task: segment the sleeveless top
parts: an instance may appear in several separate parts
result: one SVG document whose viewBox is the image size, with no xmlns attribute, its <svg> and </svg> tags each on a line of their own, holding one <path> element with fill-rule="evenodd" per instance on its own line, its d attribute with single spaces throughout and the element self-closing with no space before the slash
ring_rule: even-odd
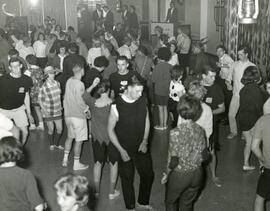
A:
<svg viewBox="0 0 270 211">
<path fill-rule="evenodd" d="M 121 96 L 116 99 L 114 103 L 118 112 L 119 115 L 118 120 L 115 127 L 115 131 L 118 138 L 119 142 L 124 149 L 131 153 L 137 152 L 140 145 L 143 140 L 143 138 L 145 130 L 145 122 L 147 111 L 147 105 L 145 97 L 141 97 L 137 100 L 136 101 L 131 103 L 124 101 L 122 97 Z"/>
</svg>

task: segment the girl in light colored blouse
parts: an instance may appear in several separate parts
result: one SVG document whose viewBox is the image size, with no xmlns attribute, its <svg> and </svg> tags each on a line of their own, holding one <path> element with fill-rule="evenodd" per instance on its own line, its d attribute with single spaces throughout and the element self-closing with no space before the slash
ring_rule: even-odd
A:
<svg viewBox="0 0 270 211">
<path fill-rule="evenodd" d="M 179 64 L 178 56 L 176 52 L 177 48 L 177 43 L 172 41 L 171 44 L 170 42 L 168 48 L 169 46 L 170 50 L 172 55 L 171 58 L 168 63 L 172 65 L 172 66 L 176 65 L 180 65 Z"/>
<path fill-rule="evenodd" d="M 38 60 L 38 65 L 43 69 L 44 69 L 47 63 L 46 48 L 47 44 L 48 44 L 46 40 L 45 39 L 45 35 L 43 33 L 39 33 L 38 36 L 37 42 L 36 40 L 33 45 L 33 46 L 36 56 Z"/>
</svg>

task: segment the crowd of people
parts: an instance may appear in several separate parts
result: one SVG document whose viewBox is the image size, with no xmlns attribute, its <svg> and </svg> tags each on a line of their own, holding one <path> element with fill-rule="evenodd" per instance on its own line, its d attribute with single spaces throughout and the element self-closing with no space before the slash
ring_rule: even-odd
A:
<svg viewBox="0 0 270 211">
<path fill-rule="evenodd" d="M 15 165 L 23 155 L 23 147 L 27 142 L 29 130 L 41 130 L 47 133 L 48 146 L 50 150 L 63 150 L 62 167 L 68 167 L 70 154 L 73 146 L 73 171 L 89 169 L 89 164 L 82 164 L 80 159 L 84 142 L 91 139 L 94 159 L 93 176 L 95 187 L 95 197 L 99 198 L 102 167 L 108 160 L 110 168 L 109 200 L 113 200 L 120 195 L 120 191 L 116 189 L 118 174 L 120 175 L 125 206 L 127 210 L 133 210 L 137 207 L 147 210 L 154 210 L 149 203 L 154 176 L 149 140 L 150 128 L 163 132 L 170 129 L 168 159 L 161 183 L 166 184 L 165 206 L 167 211 L 184 210 L 193 210 L 194 201 L 202 186 L 203 176 L 203 169 L 209 166 L 212 180 L 217 187 L 221 187 L 222 183 L 216 174 L 217 162 L 217 153 L 220 149 L 219 138 L 219 124 L 228 122 L 231 129 L 227 139 L 234 139 L 240 132 L 245 141 L 243 171 L 251 171 L 256 168 L 249 163 L 251 151 L 258 157 L 261 171 L 254 208 L 255 211 L 262 211 L 265 200 L 269 198 L 270 164 L 268 127 L 270 107 L 265 93 L 270 94 L 270 81 L 265 86 L 259 70 L 249 59 L 249 47 L 244 45 L 238 48 L 239 60 L 235 61 L 227 54 L 224 45 L 216 46 L 218 61 L 213 67 L 204 52 L 202 44 L 191 44 L 191 38 L 178 27 L 176 37 L 168 37 L 159 25 L 155 29 L 158 41 L 152 50 L 141 44 L 139 26 L 136 22 L 135 6 L 124 6 L 123 15 L 123 23 L 115 24 L 105 20 L 110 11 L 108 7 L 98 5 L 94 18 L 96 31 L 92 38 L 92 45 L 89 50 L 71 25 L 65 33 L 53 18 L 47 17 L 44 22 L 44 26 L 40 26 L 33 30 L 30 36 L 18 33 L 11 27 L 6 31 L 0 29 L 0 37 L 6 52 L 0 59 L 0 192 L 0 206 L 4 206 L 3 210 L 44 210 L 46 206 L 38 191 L 34 177 L 31 172 Z M 78 211 L 88 202 L 88 182 L 85 177 L 69 174 L 60 178 L 54 185 L 57 195 L 57 200 L 62 210 Z M 139 194 L 136 200 L 133 182 L 136 168 L 140 177 Z M 157 107 L 158 125 L 152 125 L 150 120 L 155 114 L 153 106 Z M 67 129 L 67 136 L 63 146 L 60 141 L 63 133 L 64 123 Z"/>
</svg>

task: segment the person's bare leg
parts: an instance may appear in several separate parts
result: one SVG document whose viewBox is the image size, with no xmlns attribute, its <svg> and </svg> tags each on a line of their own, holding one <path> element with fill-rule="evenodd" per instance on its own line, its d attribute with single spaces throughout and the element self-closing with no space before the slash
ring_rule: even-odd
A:
<svg viewBox="0 0 270 211">
<path fill-rule="evenodd" d="M 22 145 L 25 145 L 28 137 L 28 131 L 27 127 L 19 127 L 19 129 L 20 129 L 22 133 L 21 140 Z"/>
<path fill-rule="evenodd" d="M 38 125 L 38 129 L 44 130 L 44 126 L 43 119 L 40 107 L 38 106 L 34 106 L 34 109 L 36 113 L 38 120 L 39 124 Z"/>
<path fill-rule="evenodd" d="M 97 161 L 94 165 L 93 170 L 93 175 L 95 187 L 96 193 L 99 194 L 100 190 L 100 185 L 101 173 L 102 165 L 101 163 Z"/>
<path fill-rule="evenodd" d="M 68 137 L 67 138 L 65 142 L 64 156 L 63 159 L 62 164 L 65 168 L 66 167 L 68 162 L 68 158 L 72 145 L 73 139 Z"/>
<path fill-rule="evenodd" d="M 254 211 L 264 211 L 265 209 L 264 210 L 265 204 L 265 199 L 258 195 L 257 194 L 255 199 L 254 206 Z"/>
<path fill-rule="evenodd" d="M 163 106 L 163 118 L 164 116 L 163 123 L 163 127 L 167 127 L 168 115 L 168 113 L 167 106 Z"/>
<path fill-rule="evenodd" d="M 212 149 L 211 152 L 212 159 L 209 165 L 212 177 L 212 179 L 216 186 L 221 187 L 221 183 L 219 179 L 216 175 L 217 161 L 217 157 L 216 153 L 214 149 Z"/>
<path fill-rule="evenodd" d="M 251 145 L 252 137 L 249 131 L 244 131 L 243 134 L 245 138 L 245 143 L 246 141 L 244 149 L 244 166 L 250 166 L 249 159 L 250 159 L 251 149 Z"/>
<path fill-rule="evenodd" d="M 159 123 L 158 126 L 163 127 L 163 118 L 164 120 L 163 113 L 163 107 L 159 105 L 158 106 L 159 119 Z"/>
<path fill-rule="evenodd" d="M 113 194 L 115 190 L 118 176 L 118 162 L 115 162 L 113 165 L 110 161 L 110 194 Z"/>
</svg>

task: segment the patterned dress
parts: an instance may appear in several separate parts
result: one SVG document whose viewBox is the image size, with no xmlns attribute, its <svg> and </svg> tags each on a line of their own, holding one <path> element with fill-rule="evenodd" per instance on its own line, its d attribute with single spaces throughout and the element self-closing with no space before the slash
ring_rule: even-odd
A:
<svg viewBox="0 0 270 211">
<path fill-rule="evenodd" d="M 38 101 L 39 90 L 43 83 L 44 77 L 44 76 L 43 72 L 41 68 L 37 66 L 32 66 L 25 71 L 25 75 L 31 77 L 33 84 L 33 86 L 30 91 L 30 95 L 31 103 L 35 106 L 37 106 L 39 104 Z"/>
</svg>

